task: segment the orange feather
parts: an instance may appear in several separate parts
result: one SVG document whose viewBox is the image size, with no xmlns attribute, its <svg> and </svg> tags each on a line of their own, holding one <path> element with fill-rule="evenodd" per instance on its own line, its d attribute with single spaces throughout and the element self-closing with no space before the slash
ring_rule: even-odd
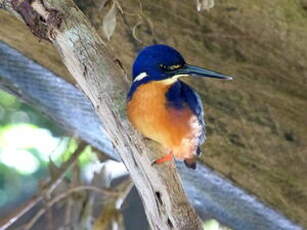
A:
<svg viewBox="0 0 307 230">
<path fill-rule="evenodd" d="M 199 123 L 197 117 L 192 112 L 188 106 L 181 109 L 177 109 L 172 107 L 167 106 L 167 100 L 165 95 L 170 87 L 172 82 L 168 81 L 153 81 L 138 87 L 132 98 L 128 103 L 127 108 L 128 118 L 135 127 L 138 130 L 145 136 L 161 144 L 165 148 L 172 152 L 177 159 L 192 159 L 195 157 L 198 144 L 198 138 L 202 128 Z"/>
</svg>

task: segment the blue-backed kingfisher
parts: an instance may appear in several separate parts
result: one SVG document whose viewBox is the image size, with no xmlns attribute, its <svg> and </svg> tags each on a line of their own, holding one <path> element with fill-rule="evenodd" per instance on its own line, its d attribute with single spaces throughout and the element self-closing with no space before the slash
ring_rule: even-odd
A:
<svg viewBox="0 0 307 230">
<path fill-rule="evenodd" d="M 183 160 L 187 167 L 196 169 L 196 158 L 200 153 L 200 146 L 205 140 L 205 126 L 203 106 L 199 96 L 193 89 L 178 79 L 184 76 L 193 76 L 208 77 L 222 79 L 232 79 L 231 77 L 215 72 L 195 66 L 187 64 L 181 54 L 173 48 L 166 45 L 158 45 L 146 46 L 138 55 L 134 63 L 132 72 L 133 76 L 133 80 L 128 95 L 127 110 L 128 118 L 135 128 L 148 138 L 160 143 L 168 153 L 162 158 L 154 161 L 154 163 L 160 163 L 171 160 L 175 157 L 177 159 Z"/>
</svg>

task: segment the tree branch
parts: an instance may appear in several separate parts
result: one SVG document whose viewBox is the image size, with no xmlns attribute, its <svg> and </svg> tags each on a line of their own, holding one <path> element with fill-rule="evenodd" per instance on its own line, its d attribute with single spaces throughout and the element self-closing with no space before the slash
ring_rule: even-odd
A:
<svg viewBox="0 0 307 230">
<path fill-rule="evenodd" d="M 81 141 L 78 146 L 77 148 L 68 160 L 63 163 L 57 172 L 57 174 L 53 176 L 55 177 L 49 179 L 49 180 L 43 187 L 39 194 L 33 197 L 28 201 L 11 214 L 10 216 L 6 218 L 2 221 L 0 223 L 1 230 L 4 230 L 8 228 L 12 225 L 20 218 L 35 206 L 41 201 L 42 201 L 44 197 L 49 196 L 59 184 L 62 180 L 65 174 L 72 166 L 77 160 L 81 154 L 84 150 L 87 144 L 85 142 Z M 107 191 L 104 192 L 107 193 Z"/>
<path fill-rule="evenodd" d="M 23 228 L 25 230 L 30 230 L 40 217 L 44 215 L 47 210 L 60 201 L 66 198 L 72 194 L 72 193 L 76 193 L 81 191 L 88 190 L 107 196 L 112 197 L 116 197 L 121 193 L 114 191 L 110 190 L 112 189 L 107 189 L 99 188 L 94 186 L 86 185 L 79 185 L 81 186 L 76 186 L 72 188 L 71 188 L 55 197 L 50 200 L 48 200 L 44 208 L 41 208 L 33 217 Z"/>
<path fill-rule="evenodd" d="M 117 60 L 108 51 L 102 40 L 91 26 L 84 15 L 71 0 L 0 0 L 0 5 L 13 12 L 17 12 L 35 35 L 42 39 L 46 39 L 53 43 L 61 55 L 64 63 L 81 88 L 89 98 L 94 106 L 98 115 L 103 123 L 114 147 L 121 157 L 128 170 L 133 181 L 142 199 L 151 229 L 158 230 L 167 230 L 174 229 L 193 230 L 202 229 L 200 221 L 194 210 L 190 205 L 185 195 L 174 164 L 151 166 L 152 160 L 157 158 L 157 151 L 150 150 L 144 144 L 141 137 L 132 129 L 126 119 L 124 108 L 128 86 L 123 73 L 114 60 Z"/>
</svg>

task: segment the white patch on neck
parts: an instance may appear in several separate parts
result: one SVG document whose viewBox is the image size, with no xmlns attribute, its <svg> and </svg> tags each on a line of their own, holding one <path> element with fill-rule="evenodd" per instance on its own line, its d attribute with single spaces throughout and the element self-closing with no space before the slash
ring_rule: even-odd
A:
<svg viewBox="0 0 307 230">
<path fill-rule="evenodd" d="M 177 79 L 181 77 L 186 77 L 190 75 L 186 74 L 177 74 L 179 75 L 175 75 L 171 78 L 176 78 Z"/>
<path fill-rule="evenodd" d="M 178 78 L 186 76 L 189 76 L 185 74 L 178 74 L 180 75 L 175 75 L 169 78 L 167 78 L 163 80 L 159 81 L 166 85 L 169 85 L 175 83 L 178 79 Z"/>
<path fill-rule="evenodd" d="M 136 78 L 132 81 L 135 82 L 140 81 L 141 80 L 148 76 L 146 72 L 143 72 L 141 73 L 135 77 Z"/>
</svg>

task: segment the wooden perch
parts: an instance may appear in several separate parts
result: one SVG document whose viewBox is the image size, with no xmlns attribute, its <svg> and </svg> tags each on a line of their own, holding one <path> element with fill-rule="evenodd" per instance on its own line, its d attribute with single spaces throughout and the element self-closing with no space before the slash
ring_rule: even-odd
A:
<svg viewBox="0 0 307 230">
<path fill-rule="evenodd" d="M 128 87 L 124 74 L 116 62 L 116 58 L 111 55 L 100 38 L 85 17 L 72 0 L 0 0 L 0 7 L 9 11 L 23 20 L 32 32 L 41 39 L 46 39 L 53 44 L 61 55 L 64 63 L 80 87 L 90 99 L 107 132 L 114 147 L 119 154 L 123 162 L 126 166 L 143 202 L 148 221 L 153 230 L 168 230 L 172 229 L 193 230 L 202 229 L 200 220 L 186 198 L 174 163 L 166 165 L 151 166 L 151 161 L 157 157 L 154 151 L 145 146 L 141 136 L 136 133 L 126 120 L 125 111 L 126 94 Z M 25 47 L 27 42 L 25 38 Z"/>
</svg>

